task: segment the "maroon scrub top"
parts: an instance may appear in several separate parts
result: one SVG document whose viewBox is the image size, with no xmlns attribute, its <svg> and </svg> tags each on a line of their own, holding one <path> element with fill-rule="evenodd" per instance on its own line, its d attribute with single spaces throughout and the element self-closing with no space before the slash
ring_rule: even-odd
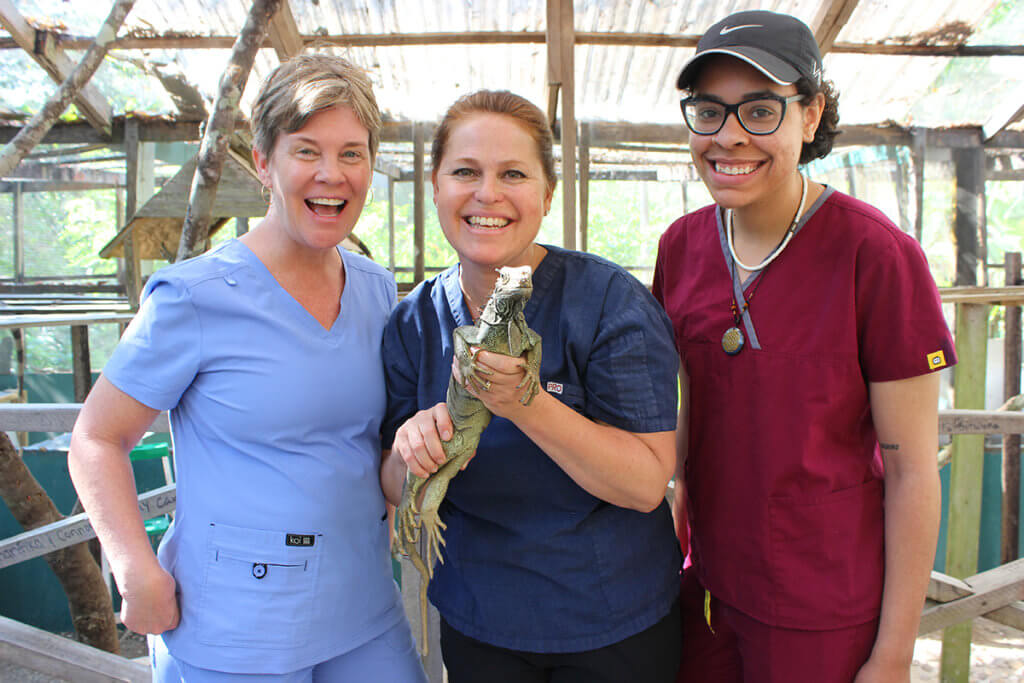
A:
<svg viewBox="0 0 1024 683">
<path fill-rule="evenodd" d="M 936 288 L 920 246 L 872 206 L 827 188 L 799 223 L 796 234 L 776 260 L 737 289 L 751 301 L 742 325 L 747 344 L 735 357 L 723 352 L 721 336 L 734 323 L 730 307 L 734 292 L 734 274 L 719 213 L 713 205 L 676 220 L 660 240 L 653 290 L 673 321 L 677 345 L 690 381 L 689 450 L 685 467 L 693 569 L 714 596 L 766 624 L 799 629 L 831 629 L 867 622 L 879 615 L 884 572 L 883 475 L 870 411 L 868 383 L 904 379 L 952 365 L 957 359 Z"/>
</svg>

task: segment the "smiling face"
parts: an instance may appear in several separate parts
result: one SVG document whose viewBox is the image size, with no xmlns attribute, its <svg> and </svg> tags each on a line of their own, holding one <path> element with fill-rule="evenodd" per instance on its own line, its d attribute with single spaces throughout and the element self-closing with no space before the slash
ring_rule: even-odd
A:
<svg viewBox="0 0 1024 683">
<path fill-rule="evenodd" d="M 552 191 L 548 188 L 537 144 L 526 128 L 510 116 L 488 113 L 473 113 L 454 122 L 439 165 L 433 170 L 434 199 L 440 223 L 446 237 L 457 253 L 464 268 L 478 267 L 489 271 L 502 266 L 517 266 L 530 264 L 530 249 L 551 203 Z"/>
<path fill-rule="evenodd" d="M 303 127 L 292 133 L 280 133 L 268 158 L 254 147 L 253 156 L 260 180 L 271 189 L 272 197 L 266 220 L 296 245 L 318 250 L 334 247 L 351 233 L 361 213 L 372 176 L 369 146 L 369 131 L 359 121 L 352 109 L 346 106 L 335 106 L 312 115 Z"/>
<path fill-rule="evenodd" d="M 800 183 L 797 167 L 803 144 L 812 141 L 822 112 L 823 97 L 818 94 L 808 106 L 795 102 L 788 104 L 784 118 L 778 130 L 769 135 L 753 135 L 744 130 L 734 114 L 728 116 L 721 130 L 712 135 L 698 135 L 691 132 L 689 139 L 691 155 L 699 174 L 715 200 L 721 206 L 734 209 L 769 208 L 775 203 L 787 202 L 794 193 L 799 197 Z M 729 56 L 717 56 L 707 60 L 694 83 L 693 94 L 728 104 L 734 104 L 758 95 L 771 94 L 786 97 L 798 94 L 795 85 L 779 85 L 745 62 Z"/>
</svg>

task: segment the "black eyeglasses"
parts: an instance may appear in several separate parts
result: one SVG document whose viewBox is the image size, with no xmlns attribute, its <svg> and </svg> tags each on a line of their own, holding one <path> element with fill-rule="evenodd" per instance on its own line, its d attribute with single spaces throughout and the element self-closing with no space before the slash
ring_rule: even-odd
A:
<svg viewBox="0 0 1024 683">
<path fill-rule="evenodd" d="M 722 129 L 729 114 L 734 114 L 744 130 L 753 135 L 768 135 L 774 133 L 782 124 L 788 104 L 801 100 L 804 96 L 799 94 L 786 97 L 777 95 L 765 94 L 750 98 L 734 104 L 725 104 L 719 101 L 700 96 L 683 98 L 680 103 L 681 108 L 687 127 L 696 135 L 714 135 Z"/>
</svg>

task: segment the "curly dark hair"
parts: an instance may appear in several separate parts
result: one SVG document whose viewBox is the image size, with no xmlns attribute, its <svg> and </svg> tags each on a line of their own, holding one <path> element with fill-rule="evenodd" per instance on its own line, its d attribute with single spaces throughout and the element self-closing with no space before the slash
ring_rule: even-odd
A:
<svg viewBox="0 0 1024 683">
<path fill-rule="evenodd" d="M 800 78 L 795 84 L 798 94 L 803 96 L 802 103 L 807 104 L 817 93 L 823 93 L 825 100 L 825 105 L 813 142 L 803 144 L 799 161 L 801 165 L 828 155 L 832 149 L 836 137 L 839 133 L 838 127 L 839 121 L 838 102 L 839 94 L 832 81 L 823 80 L 818 87 L 809 78 Z"/>
</svg>

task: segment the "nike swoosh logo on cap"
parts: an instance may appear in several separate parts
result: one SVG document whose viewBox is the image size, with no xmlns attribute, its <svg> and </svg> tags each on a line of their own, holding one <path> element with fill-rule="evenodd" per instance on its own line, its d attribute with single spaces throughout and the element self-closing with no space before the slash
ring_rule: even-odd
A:
<svg viewBox="0 0 1024 683">
<path fill-rule="evenodd" d="M 720 35 L 725 35 L 734 31 L 746 28 L 760 28 L 764 25 L 752 25 L 743 25 L 728 27 L 723 27 L 720 31 Z"/>
</svg>

